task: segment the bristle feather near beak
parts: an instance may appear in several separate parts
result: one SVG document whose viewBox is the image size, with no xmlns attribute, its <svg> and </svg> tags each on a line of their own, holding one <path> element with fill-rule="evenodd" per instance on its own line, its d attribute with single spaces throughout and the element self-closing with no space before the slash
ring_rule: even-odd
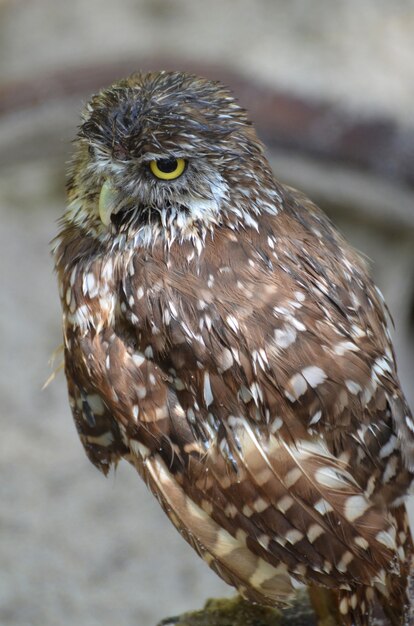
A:
<svg viewBox="0 0 414 626">
<path fill-rule="evenodd" d="M 116 213 L 118 209 L 119 199 L 119 194 L 109 179 L 107 179 L 102 186 L 99 197 L 99 215 L 102 222 L 106 227 L 110 224 L 111 218 L 112 213 Z"/>
</svg>

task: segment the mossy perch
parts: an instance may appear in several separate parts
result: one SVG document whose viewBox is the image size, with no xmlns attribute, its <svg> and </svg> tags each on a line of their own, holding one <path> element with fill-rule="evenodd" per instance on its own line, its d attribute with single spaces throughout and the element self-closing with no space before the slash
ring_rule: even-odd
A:
<svg viewBox="0 0 414 626">
<path fill-rule="evenodd" d="M 252 604 L 238 596 L 230 599 L 211 599 L 207 601 L 204 608 L 199 611 L 187 612 L 178 617 L 165 619 L 157 626 L 313 626 L 317 625 L 307 592 L 305 590 L 298 593 L 292 606 L 283 610 L 279 610 Z M 333 622 L 325 626 L 336 626 Z"/>
<path fill-rule="evenodd" d="M 186 612 L 179 616 L 164 619 L 156 626 L 341 626 L 342 622 L 333 600 L 334 596 L 329 590 L 318 588 L 309 588 L 298 591 L 290 607 L 280 610 L 253 604 L 244 600 L 239 596 L 228 599 L 209 599 L 202 610 Z M 389 622 L 381 613 L 380 607 L 375 605 L 374 614 L 371 619 L 372 626 L 388 626 Z"/>
</svg>

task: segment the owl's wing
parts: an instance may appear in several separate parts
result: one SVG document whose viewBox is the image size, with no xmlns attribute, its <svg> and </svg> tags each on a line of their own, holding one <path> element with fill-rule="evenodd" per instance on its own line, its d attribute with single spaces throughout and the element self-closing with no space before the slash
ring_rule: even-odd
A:
<svg viewBox="0 0 414 626">
<path fill-rule="evenodd" d="M 241 540 L 240 529 L 233 528 L 232 513 L 224 527 L 218 513 L 227 494 L 221 491 L 220 482 L 215 485 L 213 456 L 206 457 L 204 446 L 200 444 L 186 420 L 175 390 L 171 388 L 170 379 L 149 357 L 138 351 L 132 351 L 124 339 L 107 328 L 99 334 L 88 335 L 67 329 L 65 340 L 68 347 L 65 356 L 69 393 L 75 422 L 82 442 L 91 461 L 106 474 L 111 464 L 123 457 L 133 464 L 150 488 L 173 523 L 184 537 L 222 578 L 242 591 L 249 586 L 249 577 L 257 571 L 257 585 L 264 585 L 263 575 L 270 587 L 266 591 L 251 589 L 248 596 L 263 602 L 285 602 L 292 592 L 290 577 L 286 565 L 277 558 L 271 555 L 271 564 Z"/>
<path fill-rule="evenodd" d="M 130 322 L 139 328 L 145 345 L 153 352 L 153 360 L 169 375 L 187 420 L 199 429 L 197 436 L 209 438 L 209 422 L 215 433 L 233 416 L 242 416 L 250 423 L 291 443 L 323 436 L 328 449 L 336 457 L 345 455 L 355 474 L 358 465 L 358 481 L 364 488 L 374 472 L 385 503 L 389 503 L 406 493 L 414 463 L 414 423 L 399 386 L 382 297 L 371 281 L 360 258 L 334 231 L 325 217 L 310 205 L 304 212 L 302 205 L 292 200 L 292 208 L 281 216 L 276 228 L 271 219 L 262 219 L 258 233 L 253 228 L 247 233 L 219 232 L 205 249 L 198 269 L 193 252 L 183 245 L 167 272 L 156 259 L 137 260 L 134 275 L 124 283 L 125 303 Z"/>
<path fill-rule="evenodd" d="M 293 209 L 282 218 L 287 222 L 280 246 L 274 225 L 263 219 L 259 231 L 237 232 L 220 231 L 203 247 L 199 264 L 193 247 L 184 243 L 171 249 L 171 266 L 166 269 L 164 252 L 156 249 L 132 260 L 129 272 L 123 277 L 117 323 L 97 333 L 74 334 L 68 338 L 66 360 L 69 385 L 80 407 L 73 412 L 91 460 L 105 458 L 104 468 L 122 455 L 137 467 L 177 528 L 219 574 L 252 600 L 267 603 L 286 600 L 296 582 L 312 580 L 330 586 L 385 585 L 388 572 L 398 572 L 402 540 L 400 528 L 385 505 L 404 493 L 411 478 L 403 466 L 395 426 L 397 411 L 409 430 L 403 397 L 399 394 L 382 305 L 360 262 L 318 214 L 310 218 Z"/>
<path fill-rule="evenodd" d="M 246 404 L 244 415 L 278 433 L 285 442 L 322 436 L 335 457 L 346 453 L 354 475 L 364 487 L 375 472 L 384 501 L 389 503 L 405 494 L 412 479 L 411 472 L 414 466 L 414 422 L 399 385 L 388 325 L 389 320 L 382 296 L 371 280 L 361 259 L 334 230 L 325 216 L 301 194 L 294 193 L 276 225 L 272 219 L 263 219 L 257 232 L 252 230 L 247 237 L 228 237 L 221 250 L 213 250 L 219 260 L 215 265 L 212 306 L 208 304 L 197 314 L 199 326 L 204 324 L 202 336 L 208 350 L 216 356 L 216 368 L 209 371 L 208 381 L 213 399 L 217 396 L 219 404 L 230 405 L 230 396 L 237 394 L 239 408 Z M 191 309 L 188 314 L 188 326 L 194 327 L 191 317 Z M 360 466 L 359 476 L 354 465 Z"/>
<path fill-rule="evenodd" d="M 396 435 L 393 403 L 403 405 L 398 389 L 383 309 L 360 261 L 318 215 L 305 227 L 292 212 L 288 247 L 281 251 L 271 225 L 261 224 L 260 234 L 216 233 L 213 245 L 206 247 L 199 271 L 194 271 L 194 250 L 183 245 L 167 272 L 155 254 L 135 259 L 133 272 L 123 281 L 125 321 L 140 347 L 139 357 L 155 366 L 151 376 L 163 379 L 167 394 L 164 414 L 152 422 L 145 420 L 145 431 L 153 433 L 152 445 L 145 444 L 144 475 L 176 526 L 221 575 L 255 600 L 263 602 L 286 596 L 295 580 L 312 580 L 328 585 L 370 584 L 385 585 L 385 571 L 398 570 L 396 524 L 385 505 L 404 493 L 411 478 L 404 468 Z M 135 438 L 142 442 L 143 428 L 139 424 L 130 441 L 132 463 Z M 318 249 L 317 238 L 310 230 L 318 230 L 325 249 Z M 273 575 L 284 581 L 274 584 Z M 151 387 L 148 376 L 143 386 Z"/>
</svg>

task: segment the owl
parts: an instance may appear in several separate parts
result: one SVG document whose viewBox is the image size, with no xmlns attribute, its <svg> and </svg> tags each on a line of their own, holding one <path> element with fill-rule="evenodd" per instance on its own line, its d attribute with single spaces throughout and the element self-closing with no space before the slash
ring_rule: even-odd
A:
<svg viewBox="0 0 414 626">
<path fill-rule="evenodd" d="M 246 112 L 224 85 L 176 71 L 131 75 L 92 97 L 83 114 L 67 184 L 68 202 L 54 250 L 62 306 L 66 373 L 70 403 L 79 437 L 91 462 L 105 474 L 123 458 L 134 466 L 176 528 L 217 574 L 250 601 L 271 606 L 284 606 L 300 584 L 329 588 L 336 597 L 343 625 L 369 625 L 373 603 L 379 602 L 393 625 L 408 621 L 408 579 L 413 545 L 406 519 L 404 500 L 414 478 L 414 421 L 399 385 L 385 305 L 362 260 L 338 233 L 324 214 L 304 195 L 276 180 Z"/>
</svg>

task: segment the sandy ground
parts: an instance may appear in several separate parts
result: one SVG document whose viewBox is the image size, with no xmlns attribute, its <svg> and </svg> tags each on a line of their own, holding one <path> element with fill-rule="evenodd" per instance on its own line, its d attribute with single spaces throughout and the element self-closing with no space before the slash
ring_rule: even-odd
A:
<svg viewBox="0 0 414 626">
<path fill-rule="evenodd" d="M 0 248 L 2 252 L 0 305 L 0 423 L 0 626 L 153 626 L 162 617 L 200 606 L 208 596 L 232 593 L 196 556 L 169 523 L 132 469 L 123 465 L 107 481 L 87 461 L 72 424 L 62 373 L 44 392 L 40 388 L 49 375 L 48 359 L 60 342 L 60 313 L 49 245 L 64 204 L 64 163 L 53 158 L 12 164 L 0 173 Z M 117 4 L 106 0 L 43 0 L 0 1 L 0 81 L 27 77 L 64 67 L 130 55 L 138 59 L 155 53 L 225 64 L 264 81 L 316 97 L 322 95 L 363 111 L 377 110 L 412 123 L 413 79 L 412 49 L 414 20 L 414 2 L 407 0 L 390 3 L 375 0 L 338 2 L 333 12 L 330 0 L 316 0 L 311 4 L 297 0 L 290 2 L 213 0 L 209 3 L 129 0 Z M 393 280 L 393 257 L 410 258 L 395 240 L 383 256 L 377 251 L 390 243 L 384 240 L 372 252 L 384 266 L 390 284 Z M 401 265 L 407 272 L 399 275 L 389 295 L 397 301 L 410 267 Z M 397 335 L 397 343 L 405 355 L 404 339 Z M 21 119 L 26 124 L 37 124 L 36 120 Z"/>
</svg>

